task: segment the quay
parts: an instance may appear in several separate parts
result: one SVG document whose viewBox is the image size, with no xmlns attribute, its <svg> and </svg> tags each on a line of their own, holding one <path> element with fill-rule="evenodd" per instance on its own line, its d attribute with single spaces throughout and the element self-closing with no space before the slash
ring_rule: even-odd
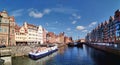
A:
<svg viewBox="0 0 120 65">
<path fill-rule="evenodd" d="M 26 46 L 13 46 L 2 48 L 0 48 L 0 57 L 13 56 L 11 57 L 18 56 L 22 56 L 26 55 L 27 56 L 30 51 L 34 48 L 37 48 L 39 45 L 34 46 L 30 45 Z M 58 44 L 58 48 L 65 46 L 67 44 Z"/>
<path fill-rule="evenodd" d="M 11 56 L 11 48 L 0 48 L 0 57 L 9 56 Z"/>
<path fill-rule="evenodd" d="M 11 58 L 12 58 L 11 55 L 12 55 L 11 52 L 12 54 L 11 48 L 7 48 L 9 47 L 5 48 L 0 48 L 0 65 L 12 65 Z"/>
<path fill-rule="evenodd" d="M 116 47 L 120 45 L 113 44 L 109 44 L 109 43 L 105 45 L 104 46 L 102 42 L 102 45 L 98 44 L 85 43 L 85 45 L 89 46 L 98 50 L 102 50 L 101 51 L 110 53 L 116 55 L 120 56 L 120 48 L 118 48 Z"/>
</svg>

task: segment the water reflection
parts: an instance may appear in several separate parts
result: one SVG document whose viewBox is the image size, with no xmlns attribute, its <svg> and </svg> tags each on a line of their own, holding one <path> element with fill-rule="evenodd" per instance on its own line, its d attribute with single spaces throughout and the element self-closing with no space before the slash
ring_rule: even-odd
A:
<svg viewBox="0 0 120 65">
<path fill-rule="evenodd" d="M 46 61 L 50 60 L 55 56 L 56 56 L 58 52 L 56 52 L 52 54 L 43 58 L 37 60 L 33 60 L 27 57 L 13 57 L 12 59 L 13 63 L 12 61 L 13 64 L 11 65 L 46 65 Z"/>
<path fill-rule="evenodd" d="M 93 61 L 94 61 L 95 65 L 120 65 L 120 61 L 119 63 L 120 59 L 120 56 L 119 56 L 105 52 L 94 49 L 84 45 L 85 47 L 84 48 L 86 49 L 86 53 L 90 56 Z"/>
<path fill-rule="evenodd" d="M 57 51 L 59 52 L 56 52 L 48 56 L 41 59 L 35 61 L 30 59 L 31 58 L 25 57 L 16 57 L 12 58 L 12 65 L 120 65 L 120 61 L 119 63 L 120 57 L 109 53 L 103 52 L 87 46 L 85 45 L 81 46 L 83 47 L 70 47 L 64 46 L 66 47 L 62 47 Z"/>
</svg>

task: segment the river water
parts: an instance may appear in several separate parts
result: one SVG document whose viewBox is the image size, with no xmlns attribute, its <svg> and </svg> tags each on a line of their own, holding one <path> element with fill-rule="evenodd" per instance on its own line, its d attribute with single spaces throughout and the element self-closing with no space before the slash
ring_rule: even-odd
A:
<svg viewBox="0 0 120 65">
<path fill-rule="evenodd" d="M 85 45 L 82 45 L 84 46 L 77 48 L 79 47 L 70 47 L 64 46 L 66 47 L 61 47 L 58 51 L 48 56 L 35 61 L 36 60 L 31 60 L 30 58 L 26 57 L 13 57 L 12 60 L 12 65 L 120 65 L 120 57 L 117 56 L 112 54 L 100 51 L 93 48 L 91 48 Z"/>
</svg>

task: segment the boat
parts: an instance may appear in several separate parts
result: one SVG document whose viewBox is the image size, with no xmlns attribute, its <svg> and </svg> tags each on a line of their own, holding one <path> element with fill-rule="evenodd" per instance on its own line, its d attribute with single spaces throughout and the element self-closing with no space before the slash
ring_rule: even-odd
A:
<svg viewBox="0 0 120 65">
<path fill-rule="evenodd" d="M 5 61 L 6 60 L 0 59 L 0 65 L 3 65 Z"/>
<path fill-rule="evenodd" d="M 53 46 L 45 47 L 40 47 L 31 51 L 30 53 L 29 51 L 29 57 L 34 60 L 36 60 L 42 58 L 51 54 L 57 51 L 58 49 L 59 48 L 55 45 L 51 45 Z"/>
<path fill-rule="evenodd" d="M 73 42 L 69 42 L 71 43 L 68 43 L 69 48 L 70 47 L 74 47 L 74 43 Z"/>
</svg>

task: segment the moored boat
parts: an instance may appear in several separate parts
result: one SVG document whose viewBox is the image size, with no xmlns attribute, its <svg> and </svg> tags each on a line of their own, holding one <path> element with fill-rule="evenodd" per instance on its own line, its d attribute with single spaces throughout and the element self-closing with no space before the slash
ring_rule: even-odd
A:
<svg viewBox="0 0 120 65">
<path fill-rule="evenodd" d="M 58 48 L 55 44 L 54 46 L 46 47 L 42 47 L 35 49 L 30 52 L 29 53 L 29 57 L 34 60 L 36 60 L 49 55 L 52 54 L 52 53 L 57 51 L 58 49 Z"/>
<path fill-rule="evenodd" d="M 5 60 L 1 59 L 0 60 L 0 65 L 4 65 Z"/>
</svg>

